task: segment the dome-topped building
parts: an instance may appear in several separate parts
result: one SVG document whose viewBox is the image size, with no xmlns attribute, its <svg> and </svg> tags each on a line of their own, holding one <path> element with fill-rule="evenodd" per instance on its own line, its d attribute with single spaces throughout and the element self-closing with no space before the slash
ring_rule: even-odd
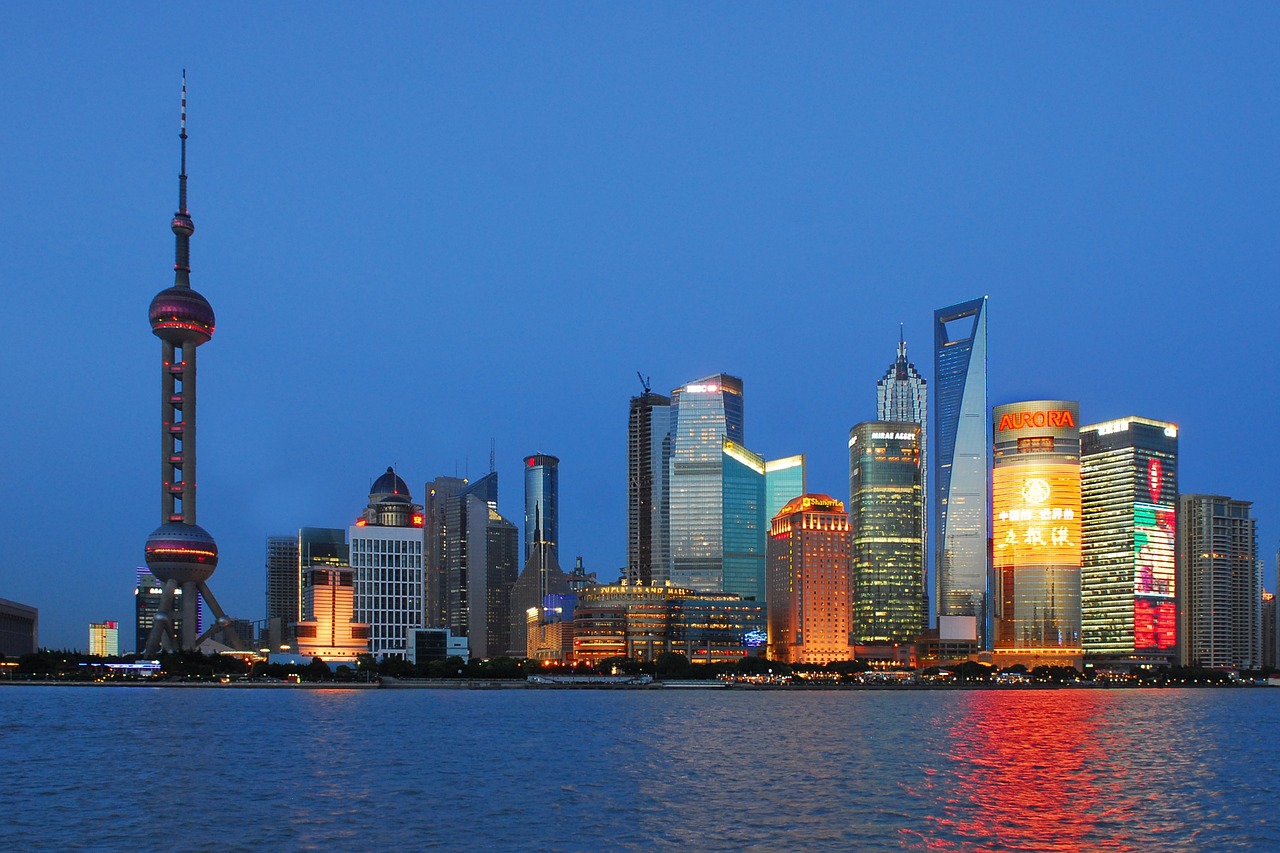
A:
<svg viewBox="0 0 1280 853">
<path fill-rule="evenodd" d="M 397 475 L 393 467 L 388 467 L 385 472 L 375 480 L 370 490 L 368 505 L 361 515 L 360 523 L 371 526 L 392 527 L 423 527 L 423 507 L 413 503 L 408 487 L 404 480 Z"/>
<path fill-rule="evenodd" d="M 396 474 L 393 467 L 389 466 L 384 473 L 375 480 L 370 490 L 370 501 L 373 502 L 387 496 L 398 495 L 411 500 L 409 489 L 405 481 Z"/>
</svg>

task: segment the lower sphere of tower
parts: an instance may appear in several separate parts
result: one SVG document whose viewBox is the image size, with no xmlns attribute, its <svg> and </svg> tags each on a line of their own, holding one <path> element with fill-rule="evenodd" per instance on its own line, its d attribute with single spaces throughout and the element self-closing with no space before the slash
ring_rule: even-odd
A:
<svg viewBox="0 0 1280 853">
<path fill-rule="evenodd" d="M 196 583 L 205 582 L 213 573 L 218 563 L 218 548 L 212 536 L 199 526 L 172 522 L 163 524 L 148 537 L 145 549 L 146 562 L 153 575 L 162 582 L 174 580 L 180 583 L 192 582 Z"/>
</svg>

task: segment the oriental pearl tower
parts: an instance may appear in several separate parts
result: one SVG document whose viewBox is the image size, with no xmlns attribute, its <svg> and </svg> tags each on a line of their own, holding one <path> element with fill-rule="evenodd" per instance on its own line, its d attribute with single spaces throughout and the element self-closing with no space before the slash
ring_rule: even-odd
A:
<svg viewBox="0 0 1280 853">
<path fill-rule="evenodd" d="M 207 584 L 219 561 L 215 539 L 196 523 L 196 348 L 212 339 L 216 318 L 208 301 L 190 286 L 189 241 L 195 229 L 187 208 L 186 141 L 186 79 L 183 71 L 180 145 L 179 206 L 170 226 L 176 237 L 175 285 L 158 293 L 150 304 L 149 319 L 153 333 L 162 340 L 161 403 L 161 524 L 146 540 L 145 559 L 152 574 L 163 584 L 163 596 L 144 650 L 148 656 L 162 650 L 194 649 L 217 628 L 223 628 L 235 646 L 242 646 Z M 215 616 L 215 623 L 203 634 L 196 637 L 198 598 L 203 597 Z M 175 629 L 175 602 L 181 598 L 181 637 Z"/>
</svg>

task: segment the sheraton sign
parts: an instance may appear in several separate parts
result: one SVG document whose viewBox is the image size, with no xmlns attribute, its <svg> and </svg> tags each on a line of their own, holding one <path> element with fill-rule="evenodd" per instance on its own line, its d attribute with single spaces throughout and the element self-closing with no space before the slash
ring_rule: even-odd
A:
<svg viewBox="0 0 1280 853">
<path fill-rule="evenodd" d="M 1027 411 L 1009 412 L 1002 415 L 999 422 L 998 431 L 1002 432 L 1008 429 L 1015 430 L 1036 427 L 1063 428 L 1076 426 L 1074 414 L 1068 410 L 1044 410 L 1040 411 Z"/>
</svg>

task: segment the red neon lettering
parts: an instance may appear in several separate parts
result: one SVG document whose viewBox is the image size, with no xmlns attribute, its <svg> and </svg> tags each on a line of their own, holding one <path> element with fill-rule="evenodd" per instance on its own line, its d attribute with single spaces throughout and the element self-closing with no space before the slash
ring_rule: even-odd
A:
<svg viewBox="0 0 1280 853">
<path fill-rule="evenodd" d="M 1045 427 L 1056 428 L 1076 426 L 1073 415 L 1069 410 L 1049 410 L 1045 411 L 1007 413 L 1002 415 L 997 431 L 1004 431 L 1008 429 L 1021 429 L 1031 427 Z"/>
</svg>

